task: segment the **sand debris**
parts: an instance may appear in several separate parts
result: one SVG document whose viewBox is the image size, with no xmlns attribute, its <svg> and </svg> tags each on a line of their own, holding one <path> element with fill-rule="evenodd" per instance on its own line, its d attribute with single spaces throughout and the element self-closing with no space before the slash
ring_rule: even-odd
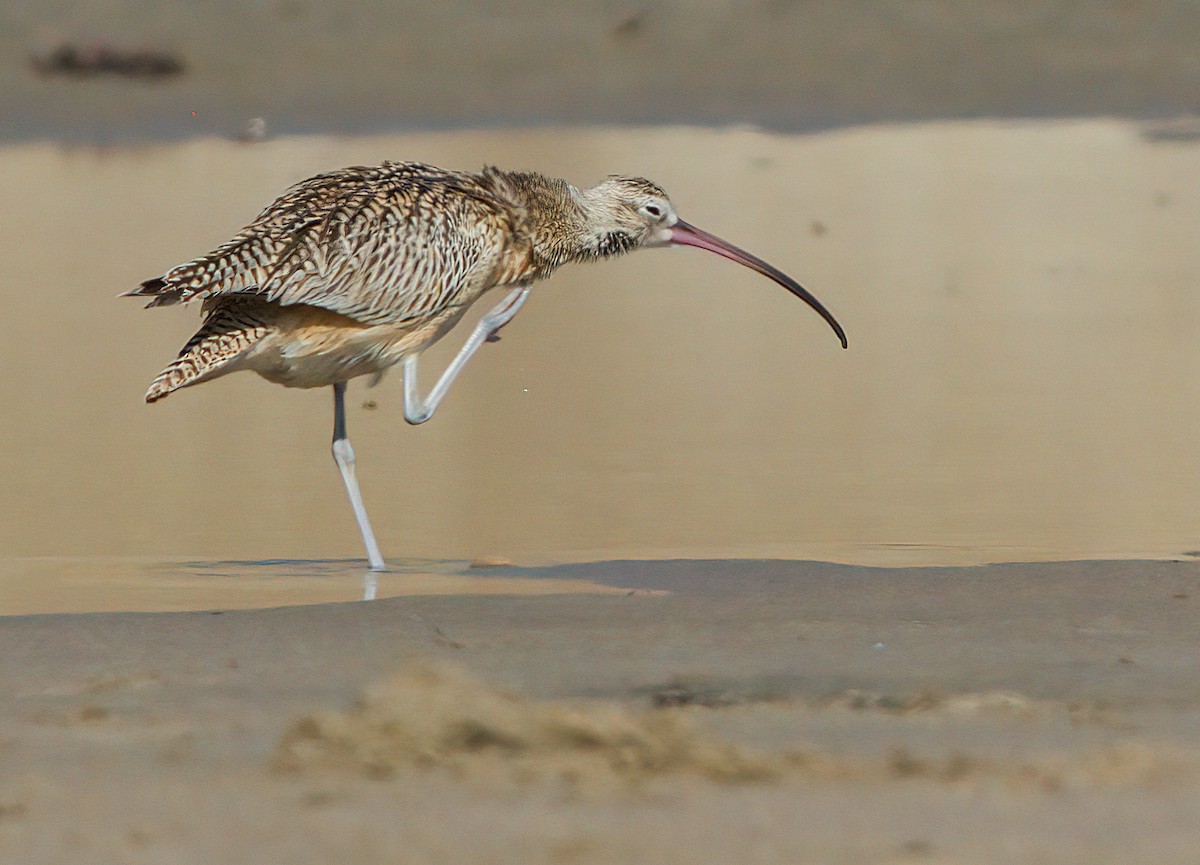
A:
<svg viewBox="0 0 1200 865">
<path fill-rule="evenodd" d="M 780 769 L 767 759 L 747 753 L 734 745 L 705 737 L 682 712 L 631 709 L 618 703 L 538 701 L 499 691 L 449 667 L 418 666 L 402 672 L 383 685 L 371 690 L 349 711 L 324 713 L 300 719 L 282 738 L 274 763 L 280 770 L 347 769 L 382 779 L 416 769 L 445 768 L 455 773 L 483 775 L 499 771 L 523 782 L 548 778 L 579 780 L 606 777 L 634 783 L 660 775 L 685 773 L 723 782 L 751 782 L 773 779 Z"/>
<path fill-rule="evenodd" d="M 564 781 L 577 791 L 634 786 L 658 777 L 688 775 L 723 783 L 774 782 L 928 782 L 969 790 L 983 787 L 1053 793 L 1066 789 L 1145 787 L 1179 777 L 1179 766 L 1196 766 L 1196 754 L 1168 753 L 1134 739 L 1079 753 L 1047 752 L 1014 761 L 969 749 L 920 753 L 899 742 L 885 753 L 872 756 L 810 748 L 755 752 L 705 734 L 694 722 L 704 713 L 723 709 L 698 706 L 636 709 L 611 701 L 540 701 L 497 690 L 452 667 L 416 665 L 368 692 L 353 708 L 303 717 L 283 735 L 273 765 L 281 772 L 347 772 L 381 780 L 420 770 L 442 770 L 457 778 L 493 783 Z M 927 689 L 902 700 L 868 700 L 865 707 L 884 711 L 885 716 L 932 712 L 972 717 L 994 713 L 1029 721 L 1029 703 L 1015 694 L 999 693 L 944 696 Z M 857 691 L 842 706 L 862 710 Z M 797 705 L 798 725 L 809 710 Z"/>
<path fill-rule="evenodd" d="M 1037 706 L 1036 701 L 1016 693 L 997 691 L 980 693 L 946 694 L 932 687 L 923 687 L 908 695 L 896 696 L 860 690 L 850 690 L 828 701 L 827 705 L 831 707 L 842 707 L 856 711 L 876 711 L 898 715 L 937 713 L 962 716 L 995 715 L 1027 716 L 1033 714 Z"/>
</svg>

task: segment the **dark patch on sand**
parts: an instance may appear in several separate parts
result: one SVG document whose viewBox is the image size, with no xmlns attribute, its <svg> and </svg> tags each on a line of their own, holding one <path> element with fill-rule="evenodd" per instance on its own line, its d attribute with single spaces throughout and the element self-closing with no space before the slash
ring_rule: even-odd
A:
<svg viewBox="0 0 1200 865">
<path fill-rule="evenodd" d="M 101 43 L 84 45 L 64 44 L 43 55 L 32 58 L 29 66 L 40 76 L 60 76 L 76 78 L 111 76 L 145 80 L 156 80 L 184 74 L 185 66 L 181 58 L 171 52 L 141 49 L 128 49 Z"/>
</svg>

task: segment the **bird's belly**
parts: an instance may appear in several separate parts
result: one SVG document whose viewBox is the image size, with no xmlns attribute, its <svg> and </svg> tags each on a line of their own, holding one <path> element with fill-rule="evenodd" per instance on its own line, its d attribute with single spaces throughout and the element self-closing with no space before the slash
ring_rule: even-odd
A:
<svg viewBox="0 0 1200 865">
<path fill-rule="evenodd" d="M 341 316 L 306 310 L 297 314 L 292 321 L 281 321 L 271 333 L 255 345 L 238 363 L 239 368 L 252 370 L 268 380 L 288 387 L 309 388 L 327 386 L 360 376 L 382 373 L 411 353 L 418 352 L 436 340 L 452 326 L 458 315 L 440 315 L 415 325 L 360 325 Z"/>
</svg>

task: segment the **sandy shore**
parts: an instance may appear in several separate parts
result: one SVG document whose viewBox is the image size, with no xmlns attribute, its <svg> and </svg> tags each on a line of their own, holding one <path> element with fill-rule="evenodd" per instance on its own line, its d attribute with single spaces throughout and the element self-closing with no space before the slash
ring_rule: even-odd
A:
<svg viewBox="0 0 1200 865">
<path fill-rule="evenodd" d="M 1194 857 L 1200 801 L 1200 676 L 1193 661 L 1200 563 L 1126 562 L 896 570 L 789 562 L 623 562 L 515 572 L 526 579 L 584 579 L 638 593 L 489 597 L 412 597 L 374 602 L 238 612 L 9 617 L 0 623 L 0 858 L 7 862 L 194 863 L 257 863 L 708 862 L 1185 863 Z"/>
<path fill-rule="evenodd" d="M 983 865 L 1192 865 L 1200 847 L 1200 680 L 1195 632 L 1200 591 L 1200 294 L 1200 133 L 1195 122 L 1200 12 L 1186 1 L 935 3 L 560 3 L 532 15 L 499 0 L 462 7 L 405 0 L 324 5 L 295 0 L 166 3 L 0 4 L 0 370 L 0 863 L 7 865 L 300 865 L 333 863 Z M 386 159 L 536 169 L 586 184 L 612 172 L 643 174 L 665 185 L 684 217 L 777 263 L 821 297 L 848 329 L 852 350 L 842 353 L 820 321 L 768 283 L 698 254 L 645 254 L 560 274 L 462 377 L 433 424 L 405 429 L 396 381 L 350 391 L 350 422 L 366 498 L 392 569 L 370 585 L 329 448 L 329 394 L 285 392 L 243 374 L 146 408 L 140 394 L 196 326 L 194 309 L 145 312 L 113 296 L 226 238 L 287 185 L 319 170 Z M 152 51 L 182 71 L 160 80 L 46 74 L 45 58 Z M 470 568 L 473 557 L 525 566 Z"/>
<path fill-rule="evenodd" d="M 111 151 L 31 143 L 3 149 L 0 281 L 5 330 L 0 427 L 0 861 L 19 863 L 883 863 L 1192 863 L 1200 838 L 1200 683 L 1195 662 L 1200 536 L 1200 364 L 1195 237 L 1200 225 L 1200 148 L 1180 130 L 1097 119 L 1084 122 L 869 127 L 804 137 L 738 129 L 568 129 L 280 139 L 252 146 L 208 139 Z M 224 238 L 289 182 L 327 167 L 386 158 L 532 166 L 585 183 L 618 169 L 659 179 L 688 218 L 793 271 L 844 320 L 852 349 L 842 353 L 821 323 L 780 291 L 698 255 L 650 254 L 562 273 L 463 377 L 433 424 L 405 429 L 395 381 L 353 393 L 350 422 L 366 497 L 394 571 L 379 577 L 375 603 L 333 603 L 363 595 L 358 539 L 328 454 L 329 394 L 287 392 L 238 375 L 145 408 L 144 386 L 195 327 L 194 311 L 144 312 L 112 295 Z M 470 569 L 474 556 L 531 563 L 595 561 L 591 564 Z M 992 560 L 1112 559 L 962 567 Z"/>
</svg>

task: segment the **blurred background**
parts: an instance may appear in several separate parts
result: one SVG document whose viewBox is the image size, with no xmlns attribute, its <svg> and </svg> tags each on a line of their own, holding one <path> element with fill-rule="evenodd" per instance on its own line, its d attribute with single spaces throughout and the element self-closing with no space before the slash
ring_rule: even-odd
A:
<svg viewBox="0 0 1200 865">
<path fill-rule="evenodd" d="M 1200 10 L 1187 0 L 955 2 L 951 0 L 751 0 L 610 0 L 534 3 L 494 0 L 460 3 L 252 0 L 236 3 L 61 1 L 38 4 L 4 2 L 0 45 L 4 65 L 0 133 L 6 139 L 125 142 L 239 134 L 257 116 L 275 133 L 375 133 L 408 130 L 572 124 L 750 124 L 790 133 L 872 122 L 912 122 L 946 118 L 1102 116 L 1161 117 L 1197 110 Z M 87 62 L 107 53 L 164 60 L 119 72 L 87 72 Z"/>
<path fill-rule="evenodd" d="M 236 3 L 0 3 L 0 302 L 5 330 L 0 362 L 0 609 L 44 608 L 64 578 L 144 580 L 185 562 L 333 559 L 362 557 L 357 531 L 329 451 L 331 394 L 286 390 L 241 373 L 144 406 L 144 389 L 197 327 L 196 309 L 147 310 L 115 295 L 225 240 L 295 180 L 343 165 L 414 159 L 460 169 L 489 164 L 542 171 L 585 186 L 610 173 L 642 174 L 665 186 L 684 218 L 756 253 L 798 278 L 839 317 L 851 340 L 847 352 L 805 306 L 757 275 L 695 250 L 654 251 L 563 272 L 540 286 L 499 343 L 481 350 L 431 423 L 413 429 L 402 422 L 400 377 L 351 385 L 349 424 L 364 494 L 385 554 L 395 566 L 488 558 L 528 563 L 631 557 L 784 557 L 889 564 L 1184 555 L 1200 547 L 1200 309 L 1196 239 L 1200 230 L 1200 7 L 1186 2 L 789 2 L 329 3 L 280 0 Z M 425 375 L 455 352 L 466 330 L 445 339 Z"/>
</svg>

